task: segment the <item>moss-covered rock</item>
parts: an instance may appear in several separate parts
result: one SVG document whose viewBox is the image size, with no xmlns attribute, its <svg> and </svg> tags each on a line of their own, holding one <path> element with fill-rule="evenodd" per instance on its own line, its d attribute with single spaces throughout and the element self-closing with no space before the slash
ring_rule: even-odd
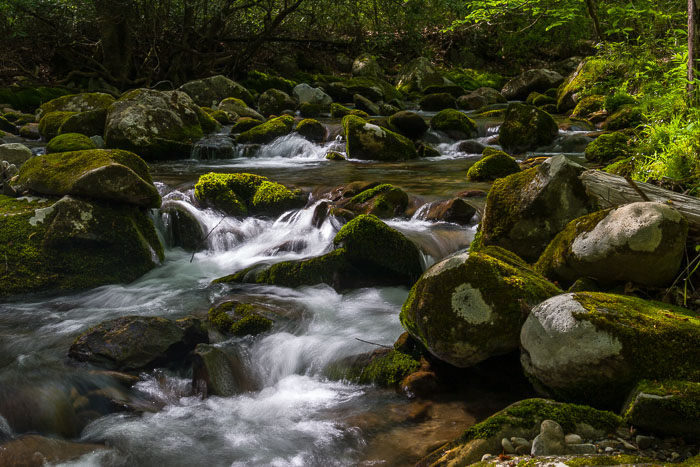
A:
<svg viewBox="0 0 700 467">
<path fill-rule="evenodd" d="M 370 100 L 363 96 L 359 94 L 353 94 L 353 101 L 356 110 L 362 111 L 370 115 L 379 115 L 380 111 L 379 106 Z"/>
<path fill-rule="evenodd" d="M 97 135 L 102 136 L 104 133 L 107 114 L 107 109 L 98 109 L 96 110 L 81 112 L 74 114 L 65 119 L 61 125 L 58 132 L 59 134 L 72 133 L 79 133 L 88 136 L 92 136 Z"/>
<path fill-rule="evenodd" d="M 466 430 L 464 434 L 455 440 L 441 447 L 420 461 L 419 465 L 441 466 L 454 465 L 472 465 L 481 460 L 484 454 L 500 453 L 503 449 L 500 442 L 504 438 L 519 437 L 531 439 L 539 433 L 542 420 L 555 420 L 568 433 L 575 433 L 581 430 L 584 424 L 607 433 L 613 433 L 622 422 L 622 418 L 611 412 L 603 411 L 580 405 L 562 403 L 544 399 L 527 399 L 515 403 Z"/>
<path fill-rule="evenodd" d="M 270 318 L 263 315 L 259 310 L 261 307 L 246 303 L 235 301 L 227 301 L 209 309 L 208 320 L 221 332 L 238 336 L 255 335 L 267 332 L 272 328 L 273 322 Z"/>
<path fill-rule="evenodd" d="M 555 120 L 546 112 L 530 105 L 515 103 L 511 103 L 508 107 L 504 121 L 499 130 L 499 143 L 508 153 L 522 153 L 552 143 L 558 134 L 558 126 Z"/>
<path fill-rule="evenodd" d="M 236 371 L 240 365 L 237 361 L 220 348 L 216 346 L 207 344 L 200 343 L 196 347 L 192 355 L 192 386 L 196 393 L 200 394 L 205 398 L 211 396 L 229 397 L 241 391 L 241 384 L 239 376 Z"/>
<path fill-rule="evenodd" d="M 0 89 L 0 102 L 9 104 L 11 108 L 25 112 L 34 112 L 42 104 L 61 96 L 70 94 L 70 91 L 59 87 L 35 87 L 14 85 Z"/>
<path fill-rule="evenodd" d="M 390 116 L 389 121 L 390 126 L 397 132 L 407 137 L 412 140 L 418 140 L 428 129 L 428 125 L 423 117 L 414 112 L 408 111 L 399 111 Z"/>
<path fill-rule="evenodd" d="M 616 132 L 601 135 L 588 145 L 585 150 L 585 158 L 590 161 L 604 163 L 620 158 L 627 158 L 630 154 L 630 137 L 624 133 L 620 132 Z"/>
<path fill-rule="evenodd" d="M 661 436 L 680 436 L 691 442 L 700 438 L 700 383 L 694 382 L 667 380 L 663 381 L 653 381 L 645 380 L 640 382 L 632 392 L 626 405 L 622 412 L 625 417 L 626 422 L 639 429 Z"/>
<path fill-rule="evenodd" d="M 357 213 L 368 214 L 372 214 L 380 218 L 391 218 L 403 214 L 408 205 L 408 195 L 402 190 L 390 184 L 380 184 L 359 193 L 353 197 L 346 203 L 342 203 L 342 207 L 349 209 Z"/>
<path fill-rule="evenodd" d="M 221 101 L 218 108 L 221 110 L 237 115 L 241 118 L 248 117 L 264 123 L 265 118 L 255 110 L 251 108 L 243 101 L 237 98 L 231 97 L 232 98 L 227 98 Z"/>
<path fill-rule="evenodd" d="M 28 201 L 0 196 L 0 255 L 8 260 L 5 268 L 0 271 L 0 297 L 43 292 L 78 290 L 113 283 L 131 282 L 152 269 L 163 256 L 163 250 L 152 222 L 148 216 L 135 207 L 113 203 L 105 204 L 82 201 L 67 196 L 58 201 Z"/>
<path fill-rule="evenodd" d="M 675 379 L 700 382 L 700 363 L 697 358 L 700 353 L 700 317 L 695 313 L 663 303 L 610 294 L 582 292 L 561 295 L 547 300 L 533 309 L 523 326 L 521 337 L 522 350 L 521 361 L 526 373 L 540 391 L 551 394 L 561 399 L 601 406 L 618 408 L 635 385 L 643 379 Z"/>
<path fill-rule="evenodd" d="M 70 112 L 57 111 L 53 112 L 48 112 L 44 114 L 39 122 L 38 130 L 43 138 L 48 141 L 57 136 L 61 127 L 68 119 L 70 117 L 76 114 L 75 112 Z"/>
<path fill-rule="evenodd" d="M 477 135 L 476 125 L 474 121 L 458 110 L 452 109 L 444 109 L 431 118 L 430 123 L 430 127 L 434 130 L 444 132 L 450 137 L 457 140 L 473 138 Z"/>
<path fill-rule="evenodd" d="M 619 175 L 624 177 L 629 176 L 631 177 L 634 172 L 636 168 L 636 159 L 634 156 L 630 156 L 612 163 L 606 166 L 603 170 L 608 173 Z"/>
<path fill-rule="evenodd" d="M 57 136 L 50 140 L 47 145 L 46 150 L 47 154 L 54 153 L 95 149 L 97 148 L 94 143 L 87 135 L 76 133 L 65 133 Z"/>
<path fill-rule="evenodd" d="M 426 88 L 433 85 L 442 85 L 446 82 L 443 77 L 432 65 L 429 60 L 423 57 L 420 57 L 403 66 L 396 79 L 396 88 L 405 94 L 413 92 L 421 92 Z"/>
<path fill-rule="evenodd" d="M 325 156 L 325 159 L 332 161 L 345 161 L 346 159 L 344 155 L 340 153 L 335 151 L 330 151 L 332 152 L 328 152 Z"/>
<path fill-rule="evenodd" d="M 130 152 L 118 150 L 86 150 L 52 154 L 30 159 L 22 167 L 15 183 L 16 188 L 25 188 L 34 193 L 54 196 L 73 195 L 91 199 L 133 204 L 145 207 L 160 207 L 160 197 L 151 179 L 148 168 L 142 159 Z"/>
<path fill-rule="evenodd" d="M 340 104 L 336 103 L 332 103 L 330 107 L 331 118 L 342 118 L 348 115 L 352 115 L 367 118 L 370 116 L 367 112 L 357 109 L 350 109 Z"/>
<path fill-rule="evenodd" d="M 380 78 L 383 77 L 384 73 L 374 56 L 365 53 L 355 58 L 353 62 L 351 72 L 354 77 L 360 77 L 364 76 Z"/>
<path fill-rule="evenodd" d="M 41 138 L 41 135 L 39 131 L 39 123 L 28 123 L 19 128 L 19 135 L 24 138 L 32 140 L 37 140 Z"/>
<path fill-rule="evenodd" d="M 476 212 L 476 208 L 463 199 L 458 197 L 447 200 L 433 202 L 420 208 L 419 218 L 423 220 L 448 222 L 463 225 L 469 225 L 471 222 Z"/>
<path fill-rule="evenodd" d="M 349 158 L 365 160 L 379 160 L 386 161 L 412 159 L 417 157 L 417 152 L 412 142 L 407 138 L 401 135 L 367 122 L 361 118 L 353 115 L 349 115 L 343 118 L 342 122 L 346 137 L 346 152 Z"/>
<path fill-rule="evenodd" d="M 4 116 L 0 116 L 0 131 L 1 131 L 12 134 L 18 134 L 18 130 L 17 126 L 13 123 L 7 120 Z"/>
<path fill-rule="evenodd" d="M 225 125 L 234 124 L 236 116 L 230 113 L 223 110 L 216 110 L 208 108 L 201 108 L 206 112 L 221 125 Z"/>
<path fill-rule="evenodd" d="M 37 111 L 37 116 L 40 118 L 50 112 L 82 112 L 98 110 L 106 110 L 109 106 L 115 102 L 114 96 L 104 93 L 82 93 L 62 96 L 42 104 Z"/>
<path fill-rule="evenodd" d="M 428 111 L 440 111 L 446 109 L 454 109 L 457 104 L 453 95 L 448 93 L 435 93 L 433 94 L 429 94 L 423 97 L 419 102 L 421 110 Z"/>
<path fill-rule="evenodd" d="M 89 362 L 98 366 L 121 371 L 132 371 L 146 369 L 182 360 L 200 343 L 208 343 L 207 333 L 200 321 L 195 318 L 186 318 L 174 321 L 158 317 L 126 316 L 103 322 L 81 334 L 70 347 L 68 356 L 79 361 Z"/>
<path fill-rule="evenodd" d="M 410 355 L 396 350 L 382 349 L 370 353 L 347 358 L 333 364 L 326 372 L 331 379 L 338 379 L 361 384 L 373 384 L 383 387 L 398 387 L 404 377 L 420 369 L 420 362 Z"/>
<path fill-rule="evenodd" d="M 400 317 L 403 327 L 426 347 L 437 358 L 458 367 L 472 366 L 490 357 L 514 351 L 519 347 L 520 330 L 523 320 L 523 306 L 533 306 L 562 291 L 537 273 L 515 255 L 496 247 L 489 247 L 479 252 L 460 253 L 449 257 L 432 266 L 414 286 L 402 308 Z"/>
<path fill-rule="evenodd" d="M 135 152 L 147 160 L 190 158 L 192 144 L 204 135 L 200 120 L 200 113 L 204 113 L 187 94 L 179 91 L 162 92 L 148 89 L 136 89 L 126 93 L 109 107 L 104 136 L 107 147 L 123 149 Z"/>
<path fill-rule="evenodd" d="M 572 117 L 583 118 L 589 118 L 590 115 L 603 109 L 603 106 L 605 101 L 605 97 L 601 95 L 591 95 L 583 98 L 578 102 L 571 115 Z"/>
<path fill-rule="evenodd" d="M 500 92 L 495 89 L 486 87 L 481 87 L 463 96 L 459 96 L 456 102 L 457 108 L 465 110 L 476 110 L 488 105 L 506 103 L 507 101 L 505 97 Z"/>
<path fill-rule="evenodd" d="M 264 144 L 270 143 L 277 138 L 291 133 L 294 123 L 294 118 L 289 115 L 284 115 L 272 119 L 264 123 L 242 133 L 238 136 L 237 141 L 241 143 Z"/>
<path fill-rule="evenodd" d="M 263 122 L 262 120 L 258 120 L 250 117 L 240 117 L 231 129 L 231 134 L 239 134 L 245 132 L 254 128 L 262 124 Z"/>
<path fill-rule="evenodd" d="M 356 94 L 361 95 L 374 102 L 383 101 L 390 102 L 396 99 L 402 99 L 401 93 L 389 83 L 380 78 L 376 78 L 364 76 L 365 77 L 355 77 L 345 81 L 332 83 L 325 89 L 335 101 L 346 102 L 352 101 L 352 96 Z"/>
<path fill-rule="evenodd" d="M 299 122 L 295 130 L 300 135 L 311 142 L 320 143 L 325 142 L 327 133 L 325 126 L 317 120 L 313 119 L 304 119 Z"/>
<path fill-rule="evenodd" d="M 278 183 L 269 181 L 263 181 L 257 189 L 255 193 L 250 199 L 249 203 L 251 212 L 264 215 L 277 216 L 288 210 L 302 208 L 306 202 L 299 191 L 293 192 L 284 186 Z"/>
<path fill-rule="evenodd" d="M 539 166 L 496 180 L 489 192 L 480 227 L 479 236 L 472 245 L 472 249 L 485 245 L 497 245 L 514 252 L 530 263 L 536 261 L 550 242 L 571 220 L 594 211 L 596 203 L 588 197 L 579 176 L 585 169 L 581 166 L 568 160 L 565 156 L 556 156 L 549 159 Z"/>
<path fill-rule="evenodd" d="M 280 114 L 287 110 L 295 111 L 297 105 L 296 101 L 283 91 L 276 89 L 269 89 L 261 94 L 258 100 L 258 109 L 262 115 L 267 116 Z"/>
<path fill-rule="evenodd" d="M 514 173 L 520 172 L 520 166 L 511 156 L 504 152 L 490 148 L 486 148 L 483 153 L 484 157 L 472 165 L 467 172 L 467 179 L 473 181 L 489 181 L 504 177 Z"/>
<path fill-rule="evenodd" d="M 182 85 L 178 90 L 187 94 L 197 105 L 207 107 L 217 104 L 223 100 L 230 97 L 241 99 L 248 105 L 254 105 L 254 100 L 252 94 L 242 85 L 221 75 L 217 75 L 207 78 L 191 81 Z"/>
<path fill-rule="evenodd" d="M 558 111 L 563 113 L 574 108 L 580 100 L 587 95 L 602 94 L 608 92 L 611 79 L 622 76 L 630 68 L 629 61 L 619 59 L 611 60 L 604 57 L 589 57 L 580 63 L 576 70 L 569 75 L 559 88 L 557 96 L 557 103 Z"/>
<path fill-rule="evenodd" d="M 623 105 L 611 115 L 606 118 L 602 125 L 603 129 L 611 131 L 619 130 L 629 128 L 633 128 L 644 122 L 644 117 L 641 108 L 631 105 Z"/>
<path fill-rule="evenodd" d="M 607 210 L 595 212 L 572 221 L 553 239 L 536 264 L 537 269 L 551 279 L 568 286 L 578 278 L 587 277 L 593 278 L 602 285 L 612 285 L 632 282 L 649 286 L 663 287 L 670 286 L 677 275 L 684 255 L 688 226 L 686 219 L 673 208 L 665 204 L 649 202 L 638 202 Z"/>
<path fill-rule="evenodd" d="M 565 80 L 558 72 L 545 69 L 531 69 L 512 79 L 503 86 L 501 93 L 507 100 L 524 100 L 533 92 L 543 93 L 548 89 L 557 87 Z"/>
<path fill-rule="evenodd" d="M 526 103 L 538 107 L 542 108 L 545 106 L 552 106 L 553 111 L 556 112 L 556 99 L 538 92 L 532 92 L 527 96 Z"/>
<path fill-rule="evenodd" d="M 250 70 L 242 82 L 246 87 L 255 91 L 258 93 L 263 93 L 270 89 L 277 89 L 289 94 L 291 93 L 296 84 L 294 81 L 272 73 L 268 73 L 258 70 Z"/>
</svg>

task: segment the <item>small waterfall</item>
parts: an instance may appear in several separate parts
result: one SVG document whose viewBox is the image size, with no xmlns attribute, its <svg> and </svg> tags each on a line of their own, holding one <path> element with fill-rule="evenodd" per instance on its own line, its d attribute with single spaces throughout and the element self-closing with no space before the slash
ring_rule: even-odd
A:
<svg viewBox="0 0 700 467">
<path fill-rule="evenodd" d="M 208 160 L 231 159 L 239 157 L 239 153 L 237 148 L 233 141 L 228 135 L 222 134 L 216 134 L 202 138 L 193 145 L 191 153 L 191 158 L 197 160 Z"/>
<path fill-rule="evenodd" d="M 326 145 L 321 145 L 313 143 L 298 135 L 293 133 L 276 139 L 270 143 L 262 146 L 253 154 L 253 158 L 262 158 L 267 159 L 276 158 L 295 159 L 318 160 L 323 160 L 329 149 Z"/>
</svg>

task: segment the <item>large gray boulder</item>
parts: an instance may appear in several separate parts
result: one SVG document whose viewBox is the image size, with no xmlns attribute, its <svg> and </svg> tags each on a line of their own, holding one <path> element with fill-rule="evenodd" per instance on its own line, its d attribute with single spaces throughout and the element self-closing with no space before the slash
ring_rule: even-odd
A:
<svg viewBox="0 0 700 467">
<path fill-rule="evenodd" d="M 226 98 L 220 102 L 218 109 L 224 111 L 237 115 L 242 118 L 247 117 L 261 121 L 265 121 L 265 117 L 252 108 L 247 106 L 244 101 L 237 98 Z"/>
<path fill-rule="evenodd" d="M 544 275 L 565 285 L 570 284 L 579 278 L 590 277 L 605 285 L 632 282 L 649 286 L 668 287 L 677 275 L 685 252 L 688 224 L 685 218 L 673 208 L 665 204 L 652 202 L 637 202 L 612 209 L 593 213 L 570 222 L 553 240 L 538 261 L 537 267 Z"/>
<path fill-rule="evenodd" d="M 258 109 L 262 115 L 267 116 L 274 115 L 278 115 L 287 110 L 295 110 L 297 106 L 296 101 L 283 91 L 276 89 L 269 89 L 261 94 L 258 100 Z"/>
<path fill-rule="evenodd" d="M 592 405 L 619 408 L 635 384 L 643 379 L 686 379 L 690 381 L 700 381 L 700 363 L 697 358 L 700 353 L 700 319 L 690 311 L 663 303 L 647 301 L 632 297 L 598 293 L 570 293 L 554 297 L 533 308 L 522 328 L 520 339 L 522 347 L 521 361 L 525 373 L 539 391 L 564 400 Z"/>
<path fill-rule="evenodd" d="M 329 106 L 334 100 L 320 88 L 315 88 L 306 83 L 301 83 L 294 87 L 292 94 L 295 99 L 301 104 L 309 104 L 323 106 Z"/>
<path fill-rule="evenodd" d="M 32 150 L 20 143 L 9 143 L 0 145 L 0 161 L 6 161 L 10 164 L 12 164 L 19 168 L 23 164 L 33 157 Z"/>
<path fill-rule="evenodd" d="M 362 54 L 355 59 L 353 63 L 351 72 L 353 76 L 357 77 L 370 76 L 368 77 L 383 78 L 384 73 L 381 67 L 373 56 L 369 54 Z"/>
<path fill-rule="evenodd" d="M 414 286 L 402 308 L 400 319 L 404 328 L 437 358 L 457 367 L 469 367 L 481 362 L 492 356 L 501 355 L 518 349 L 524 309 L 561 292 L 558 288 L 538 274 L 515 255 L 499 248 L 489 247 L 480 252 L 466 252 L 453 255 L 437 263 L 424 273 Z"/>
<path fill-rule="evenodd" d="M 188 94 L 197 105 L 205 107 L 211 107 L 223 100 L 230 97 L 241 99 L 248 105 L 254 105 L 254 99 L 252 95 L 245 87 L 234 81 L 222 75 L 218 75 L 207 78 L 191 81 L 182 85 L 178 90 Z"/>
<path fill-rule="evenodd" d="M 535 262 L 553 238 L 572 220 L 596 210 L 595 203 L 587 194 L 578 176 L 586 169 L 563 156 L 554 156 L 539 166 L 496 180 L 489 192 L 479 232 L 471 249 L 487 245 L 496 245 L 514 252 L 528 262 Z"/>
<path fill-rule="evenodd" d="M 115 98 L 109 94 L 103 93 L 81 93 L 79 94 L 65 95 L 49 101 L 41 105 L 37 111 L 37 121 L 43 116 L 51 112 L 74 112 L 78 113 L 83 112 L 107 109 L 111 104 L 115 102 Z"/>
<path fill-rule="evenodd" d="M 564 77 L 557 72 L 545 69 L 531 69 L 512 79 L 503 86 L 501 93 L 507 100 L 524 100 L 532 92 L 538 92 L 543 93 L 549 89 L 556 88 L 564 81 Z"/>
</svg>

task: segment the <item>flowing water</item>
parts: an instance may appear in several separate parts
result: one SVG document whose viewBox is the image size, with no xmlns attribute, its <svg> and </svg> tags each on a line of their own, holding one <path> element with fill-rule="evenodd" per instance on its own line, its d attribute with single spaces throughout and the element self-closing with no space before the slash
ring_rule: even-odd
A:
<svg viewBox="0 0 700 467">
<path fill-rule="evenodd" d="M 321 191 L 359 180 L 393 183 L 413 196 L 414 217 L 387 221 L 420 247 L 425 267 L 453 252 L 468 247 L 477 227 L 422 221 L 420 205 L 464 190 L 486 189 L 489 185 L 466 182 L 464 174 L 476 155 L 460 153 L 455 142 L 431 135 L 443 157 L 396 163 L 326 162 L 325 152 L 344 148 L 339 140 L 317 145 L 291 135 L 251 152 L 235 147 L 224 134 L 210 136 L 197 147 L 192 160 L 152 164 L 152 173 L 165 202 L 176 203 L 193 214 L 207 231 L 214 229 L 202 251 L 192 255 L 178 248 L 167 248 L 164 263 L 131 284 L 110 285 L 71 295 L 42 297 L 0 304 L 0 440 L 32 429 L 80 442 L 102 444 L 107 448 L 60 465 L 83 466 L 251 466 L 411 465 L 433 448 L 459 435 L 466 427 L 522 396 L 508 381 L 475 372 L 465 380 L 463 393 L 429 402 L 414 401 L 392 391 L 327 379 L 326 369 L 337 360 L 377 349 L 366 341 L 390 346 L 403 331 L 397 316 L 409 290 L 401 287 L 366 288 L 339 293 L 325 285 L 292 289 L 257 285 L 212 285 L 211 280 L 255 264 L 316 256 L 332 250 L 332 239 L 341 226 L 332 216 L 316 227 L 312 223 L 313 210 Z M 263 337 L 222 339 L 216 345 L 238 355 L 247 389 L 234 396 L 202 398 L 193 394 L 188 371 L 165 369 L 141 374 L 133 388 L 118 384 L 112 374 L 72 366 L 65 356 L 73 339 L 94 324 L 120 316 L 137 315 L 177 318 L 189 315 L 205 317 L 209 307 L 225 299 L 242 299 L 285 309 L 290 318 Z M 192 187 L 198 176 L 209 171 L 254 173 L 313 192 L 308 207 L 273 218 L 224 219 L 215 211 L 199 209 L 193 202 Z M 167 245 L 169 218 L 156 211 L 153 218 Z M 479 142 L 488 143 L 494 132 L 494 121 L 481 121 Z M 94 402 L 117 399 L 129 410 L 117 411 Z M 561 138 L 579 136 L 574 130 Z M 88 399 L 90 410 L 80 412 Z"/>
</svg>

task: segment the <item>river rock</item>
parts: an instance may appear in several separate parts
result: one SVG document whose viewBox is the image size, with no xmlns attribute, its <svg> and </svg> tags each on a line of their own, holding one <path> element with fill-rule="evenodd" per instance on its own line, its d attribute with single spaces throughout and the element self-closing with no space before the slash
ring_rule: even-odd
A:
<svg viewBox="0 0 700 467">
<path fill-rule="evenodd" d="M 619 407 L 634 385 L 642 379 L 684 378 L 690 381 L 700 381 L 700 366 L 695 356 L 700 355 L 700 319 L 691 312 L 667 304 L 618 295 L 585 292 L 564 294 L 554 297 L 533 308 L 522 328 L 520 339 L 522 347 L 521 361 L 525 373 L 541 392 L 555 394 L 558 398 L 601 406 Z"/>
<path fill-rule="evenodd" d="M 463 252 L 449 256 L 428 269 L 414 286 L 402 308 L 400 319 L 404 328 L 438 359 L 461 368 L 472 366 L 490 357 L 514 351 L 519 347 L 520 328 L 527 309 L 560 292 L 558 288 L 537 273 L 515 255 L 500 248 L 490 247 L 478 252 Z"/>
<path fill-rule="evenodd" d="M 403 67 L 396 79 L 396 88 L 404 93 L 421 92 L 426 88 L 432 85 L 443 85 L 445 81 L 441 74 L 433 67 L 429 60 L 423 57 L 419 57 Z"/>
<path fill-rule="evenodd" d="M 283 91 L 276 89 L 269 89 L 262 93 L 258 99 L 258 109 L 261 114 L 265 116 L 278 115 L 287 110 L 295 110 L 297 106 L 296 101 Z"/>
<path fill-rule="evenodd" d="M 341 207 L 348 209 L 356 213 L 368 214 L 372 214 L 380 218 L 392 218 L 400 215 L 404 213 L 408 205 L 408 195 L 402 190 L 390 184 L 381 184 L 362 191 L 354 196 L 348 201 L 340 204 Z"/>
<path fill-rule="evenodd" d="M 665 437 L 675 436 L 682 437 L 691 442 L 700 438 L 700 383 L 668 380 L 662 381 L 641 381 L 632 392 L 623 410 L 626 422 L 643 431 Z"/>
<path fill-rule="evenodd" d="M 265 118 L 255 110 L 247 106 L 245 102 L 237 98 L 228 98 L 221 101 L 219 105 L 219 110 L 225 111 L 237 115 L 241 118 L 245 118 L 247 117 L 261 122 L 265 122 Z"/>
<path fill-rule="evenodd" d="M 456 102 L 454 97 L 448 93 L 436 93 L 425 95 L 419 102 L 420 109 L 426 111 L 439 111 L 450 108 L 453 109 L 456 107 Z"/>
<path fill-rule="evenodd" d="M 200 343 L 208 343 L 207 333 L 200 320 L 193 318 L 185 318 L 175 321 L 157 317 L 127 316 L 100 323 L 81 334 L 69 348 L 69 357 L 82 362 L 88 362 L 101 367 L 122 371 L 137 371 L 174 363 L 178 364 Z"/>
<path fill-rule="evenodd" d="M 504 120 L 499 131 L 499 143 L 506 152 L 519 154 L 552 143 L 558 134 L 558 125 L 550 114 L 533 106 L 519 103 L 511 103 L 508 107 Z"/>
<path fill-rule="evenodd" d="M 236 362 L 225 352 L 219 348 L 212 345 L 199 343 L 196 347 L 194 352 L 192 365 L 193 369 L 193 388 L 204 397 L 213 396 L 229 397 L 239 392 L 239 383 L 235 375 L 236 371 L 240 366 L 240 362 Z"/>
<path fill-rule="evenodd" d="M 430 125 L 431 129 L 445 133 L 451 138 L 458 140 L 473 138 L 477 136 L 477 131 L 475 122 L 470 118 L 461 112 L 454 109 L 443 109 L 430 119 Z"/>
<path fill-rule="evenodd" d="M 612 132 L 614 133 L 602 134 L 585 147 L 585 155 L 586 159 L 593 162 L 608 163 L 618 158 L 627 158 L 630 154 L 630 148 L 629 144 L 631 137 L 621 132 Z"/>
<path fill-rule="evenodd" d="M 39 129 L 39 123 L 28 123 L 19 128 L 19 132 L 20 136 L 27 139 L 33 140 L 37 140 L 41 138 L 41 135 Z"/>
<path fill-rule="evenodd" d="M 383 79 L 365 76 L 363 77 L 355 77 L 345 81 L 332 83 L 325 89 L 335 101 L 346 102 L 351 102 L 353 94 L 359 94 L 374 102 L 384 101 L 389 102 L 402 99 L 402 94 L 392 85 Z"/>
<path fill-rule="evenodd" d="M 148 167 L 141 158 L 130 152 L 118 150 L 87 150 L 64 153 L 50 154 L 28 160 L 21 168 L 14 188 L 25 188 L 34 193 L 53 196 L 74 195 L 91 199 L 133 204 L 145 207 L 160 207 L 160 196 L 151 179 Z"/>
<path fill-rule="evenodd" d="M 191 81 L 182 85 L 178 90 L 187 94 L 198 105 L 204 107 L 212 107 L 227 98 L 234 97 L 242 100 L 248 105 L 254 105 L 254 99 L 252 95 L 245 87 L 234 81 L 222 75 L 218 75 L 207 78 Z"/>
<path fill-rule="evenodd" d="M 163 201 L 159 214 L 165 232 L 164 236 L 166 245 L 170 247 L 180 247 L 187 251 L 196 251 L 206 245 L 203 242 L 206 234 L 205 227 L 200 222 L 195 214 L 194 209 L 189 203 L 173 200 Z"/>
<path fill-rule="evenodd" d="M 479 232 L 472 249 L 477 248 L 481 245 L 496 245 L 514 252 L 529 262 L 535 262 L 553 238 L 572 220 L 595 210 L 595 203 L 587 194 L 578 176 L 586 169 L 563 156 L 555 156 L 534 168 L 496 180 L 489 192 Z"/>
<path fill-rule="evenodd" d="M 551 88 L 556 88 L 564 81 L 564 77 L 555 71 L 544 69 L 531 69 L 512 79 L 503 86 L 501 93 L 507 100 L 523 100 L 527 98 L 529 94 L 536 91 L 542 93 Z"/>
<path fill-rule="evenodd" d="M 476 209 L 466 201 L 461 198 L 457 197 L 448 200 L 432 202 L 425 206 L 420 208 L 421 213 L 418 218 L 430 221 L 436 221 L 449 222 L 464 225 L 469 225 L 473 219 Z"/>
<path fill-rule="evenodd" d="M 428 126 L 423 117 L 414 112 L 408 111 L 400 111 L 390 116 L 389 123 L 396 131 L 414 141 L 422 137 L 423 134 L 428 130 Z"/>
<path fill-rule="evenodd" d="M 481 87 L 465 95 L 458 97 L 456 102 L 457 108 L 465 110 L 477 110 L 485 106 L 493 104 L 506 103 L 507 101 L 505 97 L 497 90 L 489 87 Z"/>
<path fill-rule="evenodd" d="M 43 467 L 49 463 L 53 465 L 68 463 L 85 455 L 107 449 L 103 445 L 73 442 L 36 435 L 26 435 L 0 444 L 0 465 L 8 467 Z"/>
<path fill-rule="evenodd" d="M 292 96 L 301 104 L 309 104 L 321 106 L 327 108 L 334 100 L 320 88 L 315 88 L 306 83 L 302 83 L 295 86 L 292 92 Z"/>
<path fill-rule="evenodd" d="M 576 422 L 587 422 L 607 433 L 612 433 L 623 420 L 613 413 L 573 404 L 568 404 L 542 399 L 527 399 L 515 403 L 470 428 L 460 437 L 440 447 L 419 461 L 418 466 L 470 465 L 480 461 L 486 453 L 500 453 L 502 449 L 501 440 L 505 438 L 514 438 L 531 439 L 540 432 L 540 425 L 544 420 L 549 419 L 559 424 L 568 431 L 575 429 Z"/>
<path fill-rule="evenodd" d="M 567 286 L 579 278 L 589 277 L 604 285 L 622 284 L 629 282 L 658 287 L 667 287 L 675 280 L 685 253 L 688 224 L 685 218 L 671 206 L 654 202 L 636 202 L 613 209 L 596 212 L 571 221 L 552 241 L 540 258 L 536 266 L 544 275 Z"/>
<path fill-rule="evenodd" d="M 63 133 L 53 138 L 47 143 L 46 150 L 46 154 L 55 153 L 76 151 L 96 149 L 95 143 L 86 135 L 77 133 Z"/>
<path fill-rule="evenodd" d="M 274 118 L 264 123 L 257 125 L 250 129 L 241 133 L 237 138 L 238 143 L 267 144 L 280 137 L 291 133 L 294 123 L 294 118 L 289 115 L 282 115 L 282 116 Z"/>
<path fill-rule="evenodd" d="M 381 67 L 373 56 L 369 54 L 362 54 L 353 61 L 351 72 L 353 76 L 358 77 L 366 76 L 380 78 L 384 75 L 384 73 Z"/>
<path fill-rule="evenodd" d="M 114 97 L 105 93 L 82 93 L 62 96 L 44 103 L 38 109 L 36 114 L 38 119 L 50 112 L 82 112 L 100 110 L 104 110 L 110 107 L 115 101 Z"/>
<path fill-rule="evenodd" d="M 76 112 L 58 111 L 54 111 L 52 112 L 48 112 L 44 114 L 39 121 L 38 130 L 41 136 L 47 141 L 58 135 L 63 124 L 72 116 L 76 115 Z"/>
<path fill-rule="evenodd" d="M 608 116 L 602 124 L 602 129 L 610 131 L 620 130 L 629 128 L 633 128 L 644 122 L 645 118 L 640 107 L 630 104 L 622 106 L 611 115 Z"/>
<path fill-rule="evenodd" d="M 63 121 L 58 131 L 59 135 L 67 133 L 79 133 L 88 136 L 93 136 L 97 135 L 101 137 L 104 133 L 108 109 L 104 108 L 96 110 L 81 112 L 72 115 Z"/>
<path fill-rule="evenodd" d="M 9 163 L 14 165 L 19 168 L 20 167 L 33 156 L 31 149 L 20 143 L 9 143 L 0 145 L 0 161 L 6 161 Z"/>
<path fill-rule="evenodd" d="M 326 141 L 327 131 L 325 126 L 317 120 L 308 118 L 300 121 L 297 125 L 295 132 L 309 141 L 320 144 Z"/>
<path fill-rule="evenodd" d="M 484 157 L 472 165 L 467 172 L 467 179 L 471 181 L 492 181 L 521 171 L 520 167 L 516 160 L 506 153 L 490 148 L 485 148 L 483 153 Z"/>
<path fill-rule="evenodd" d="M 544 420 L 541 424 L 540 432 L 533 440 L 531 451 L 531 455 L 538 456 L 561 455 L 567 452 L 564 432 L 561 426 L 556 422 L 552 420 Z"/>
<path fill-rule="evenodd" d="M 105 131 L 105 141 L 108 147 L 131 150 L 147 160 L 186 158 L 190 157 L 192 143 L 202 137 L 204 133 L 200 120 L 200 114 L 205 114 L 192 100 L 187 94 L 179 91 L 170 91 L 164 92 L 147 89 L 136 89 L 126 93 L 109 107 Z"/>
<path fill-rule="evenodd" d="M 353 97 L 353 102 L 355 106 L 355 109 L 360 110 L 365 112 L 369 115 L 379 115 L 380 111 L 379 106 L 360 94 L 354 94 Z"/>
<path fill-rule="evenodd" d="M 346 152 L 349 158 L 365 160 L 374 160 L 387 161 L 411 159 L 418 157 L 414 144 L 407 138 L 401 135 L 367 122 L 362 118 L 351 114 L 343 118 L 342 122 L 346 137 Z"/>
</svg>

